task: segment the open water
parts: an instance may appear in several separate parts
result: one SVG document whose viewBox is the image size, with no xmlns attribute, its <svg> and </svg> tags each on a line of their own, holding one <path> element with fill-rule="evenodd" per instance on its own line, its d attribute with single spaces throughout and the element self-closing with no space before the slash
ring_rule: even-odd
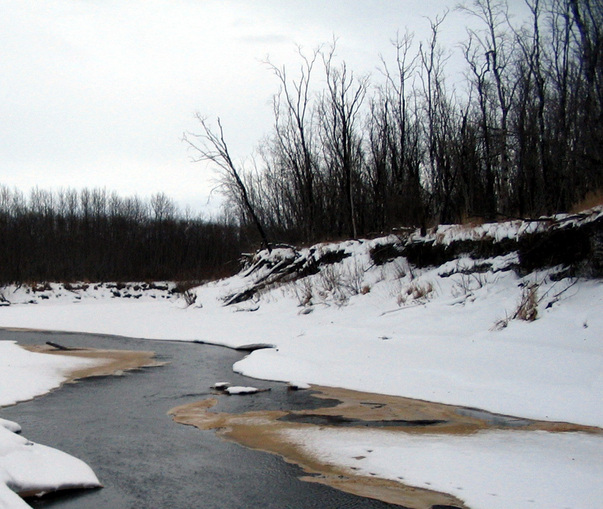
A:
<svg viewBox="0 0 603 509">
<path fill-rule="evenodd" d="M 387 508 L 400 507 L 344 493 L 319 484 L 299 481 L 302 470 L 276 456 L 248 449 L 219 439 L 213 431 L 204 431 L 174 423 L 166 413 L 174 407 L 212 396 L 211 386 L 219 381 L 272 389 L 255 395 L 222 397 L 217 410 L 236 413 L 254 410 L 311 408 L 319 403 L 305 391 L 288 391 L 285 385 L 246 378 L 232 372 L 232 364 L 245 355 L 229 349 L 192 343 L 156 341 L 86 334 L 0 330 L 0 340 L 15 340 L 22 344 L 42 344 L 49 340 L 66 346 L 156 351 L 157 359 L 169 364 L 127 373 L 123 376 L 97 377 L 70 384 L 43 397 L 0 410 L 0 416 L 20 423 L 27 439 L 68 452 L 89 464 L 104 485 L 103 489 L 73 492 L 27 501 L 35 508 L 70 509 L 156 509 L 315 508 Z"/>
</svg>

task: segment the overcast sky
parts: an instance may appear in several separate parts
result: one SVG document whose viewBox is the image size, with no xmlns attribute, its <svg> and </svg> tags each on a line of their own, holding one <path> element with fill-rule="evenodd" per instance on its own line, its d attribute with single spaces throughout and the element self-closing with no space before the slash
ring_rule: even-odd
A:
<svg viewBox="0 0 603 509">
<path fill-rule="evenodd" d="M 188 205 L 198 212 L 206 207 L 212 175 L 204 165 L 190 163 L 191 154 L 181 140 L 184 131 L 198 131 L 195 113 L 221 118 L 234 155 L 241 158 L 250 154 L 258 141 L 270 130 L 272 120 L 270 100 L 279 86 L 262 61 L 268 54 L 274 63 L 297 67 L 296 44 L 309 49 L 338 37 L 338 54 L 356 73 L 376 73 L 380 53 L 388 56 L 392 51 L 390 40 L 407 28 L 425 38 L 429 24 L 426 19 L 457 3 L 443 0 L 43 0 L 0 0 L 0 183 L 28 192 L 34 185 L 44 189 L 100 187 L 126 195 L 146 197 L 163 190 L 183 208 Z M 446 24 L 451 38 L 462 35 L 463 16 L 453 11 Z"/>
</svg>

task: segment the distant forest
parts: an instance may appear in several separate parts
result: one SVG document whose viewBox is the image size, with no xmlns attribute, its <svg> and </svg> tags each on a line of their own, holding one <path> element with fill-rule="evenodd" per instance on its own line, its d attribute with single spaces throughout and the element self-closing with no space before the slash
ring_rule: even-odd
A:
<svg viewBox="0 0 603 509">
<path fill-rule="evenodd" d="M 425 227 L 441 223 L 537 216 L 569 211 L 580 204 L 603 202 L 603 0 L 525 0 L 530 16 L 518 21 L 509 16 L 506 0 L 471 0 L 462 10 L 471 21 L 465 41 L 459 46 L 464 62 L 463 80 L 452 83 L 448 66 L 450 49 L 441 47 L 439 40 L 446 13 L 431 20 L 431 37 L 417 42 L 409 32 L 392 41 L 393 64 L 375 58 L 380 70 L 375 77 L 358 75 L 336 56 L 336 42 L 309 52 L 299 49 L 299 66 L 293 71 L 266 61 L 278 87 L 273 99 L 274 117 L 272 133 L 260 142 L 256 155 L 244 164 L 231 159 L 225 129 L 199 115 L 200 131 L 184 137 L 199 161 L 210 161 L 218 172 L 226 200 L 223 218 L 214 222 L 183 216 L 168 197 L 159 193 L 146 202 L 137 198 L 123 198 L 102 190 L 46 192 L 35 188 L 27 199 L 18 191 L 0 187 L 0 282 L 98 280 L 204 279 L 235 270 L 231 263 L 243 249 L 280 242 L 303 243 L 373 234 L 404 226 Z"/>
<path fill-rule="evenodd" d="M 225 275 L 236 270 L 236 261 L 243 247 L 237 226 L 218 221 L 208 221 L 183 215 L 171 199 L 160 192 L 146 201 L 136 197 L 122 198 L 103 189 L 63 190 L 55 192 L 33 189 L 28 197 L 21 192 L 0 185 L 0 284 L 52 281 L 114 281 L 201 280 Z"/>
</svg>

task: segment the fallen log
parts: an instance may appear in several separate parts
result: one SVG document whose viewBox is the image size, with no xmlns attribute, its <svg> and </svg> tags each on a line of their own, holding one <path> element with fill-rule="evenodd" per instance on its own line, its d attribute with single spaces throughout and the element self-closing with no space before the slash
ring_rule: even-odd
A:
<svg viewBox="0 0 603 509">
<path fill-rule="evenodd" d="M 47 341 L 46 344 L 56 349 L 64 351 L 71 351 L 76 349 L 70 347 L 66 347 L 57 343 L 52 343 L 54 342 Z"/>
</svg>

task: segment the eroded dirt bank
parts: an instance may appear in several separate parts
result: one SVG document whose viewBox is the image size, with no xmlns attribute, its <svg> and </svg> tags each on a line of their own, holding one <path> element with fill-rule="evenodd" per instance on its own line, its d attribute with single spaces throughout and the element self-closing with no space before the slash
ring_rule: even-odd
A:
<svg viewBox="0 0 603 509">
<path fill-rule="evenodd" d="M 343 389 L 313 386 L 317 398 L 340 401 L 338 405 L 304 411 L 257 411 L 237 415 L 212 411 L 218 402 L 218 398 L 210 398 L 194 403 L 174 408 L 169 412 L 176 422 L 206 430 L 214 429 L 223 437 L 251 448 L 282 456 L 286 461 L 297 464 L 309 474 L 304 480 L 326 484 L 353 494 L 372 498 L 414 509 L 430 509 L 435 506 L 462 508 L 468 507 L 461 500 L 448 494 L 412 487 L 398 482 L 353 474 L 352 470 L 325 463 L 286 440 L 287 430 L 306 428 L 313 426 L 341 426 L 368 429 L 380 428 L 407 433 L 469 434 L 488 429 L 502 429 L 539 430 L 555 432 L 576 431 L 602 433 L 602 429 L 572 424 L 529 420 L 493 414 L 475 409 L 470 409 L 405 398 L 358 392 Z"/>
</svg>

